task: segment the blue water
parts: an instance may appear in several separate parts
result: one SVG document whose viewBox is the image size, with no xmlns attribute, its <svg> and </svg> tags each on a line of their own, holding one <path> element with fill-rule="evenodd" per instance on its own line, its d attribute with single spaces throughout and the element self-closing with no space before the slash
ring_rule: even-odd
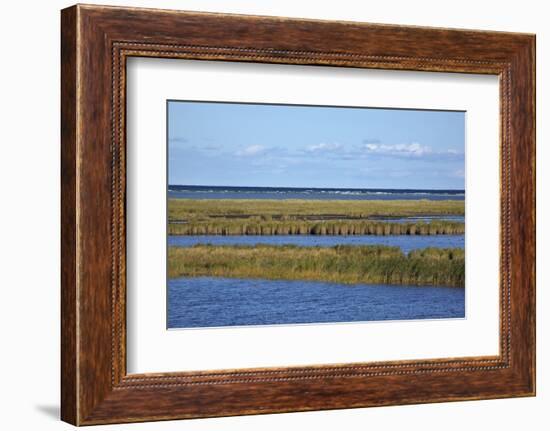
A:
<svg viewBox="0 0 550 431">
<path fill-rule="evenodd" d="M 326 247 L 338 245 L 376 245 L 399 246 L 405 254 L 414 249 L 430 247 L 449 248 L 464 248 L 464 235 L 389 235 L 385 236 L 365 235 L 349 236 L 309 235 L 241 236 L 230 236 L 200 235 L 198 236 L 168 236 L 168 246 L 188 247 L 197 244 L 230 245 L 237 244 L 248 245 L 261 244 L 278 245 L 291 244 L 301 246 L 321 246 Z"/>
<path fill-rule="evenodd" d="M 420 216 L 398 217 L 393 218 L 391 217 L 368 217 L 369 220 L 381 221 L 395 223 L 411 223 L 422 222 L 429 223 L 433 221 L 447 221 L 465 223 L 465 216 L 457 215 L 438 215 L 436 216 Z"/>
<path fill-rule="evenodd" d="M 390 217 L 384 216 L 376 217 L 374 216 L 365 218 L 364 220 L 376 221 L 392 223 L 416 223 L 418 222 L 429 223 L 433 221 L 447 221 L 465 223 L 465 216 L 461 215 L 436 215 L 432 216 L 428 215 L 423 216 Z M 171 220 L 170 223 L 173 224 L 184 224 L 188 222 L 187 220 Z"/>
<path fill-rule="evenodd" d="M 184 277 L 168 280 L 168 328 L 188 328 L 313 323 L 352 322 L 394 320 L 456 318 L 465 318 L 465 288 L 362 284 L 352 285 L 310 281 L 264 280 L 205 277 Z"/>
<path fill-rule="evenodd" d="M 411 189 L 369 189 L 331 188 L 300 188 L 278 187 L 242 187 L 220 186 L 200 186 L 168 185 L 168 198 L 204 199 L 302 199 L 325 200 L 416 200 L 420 199 L 435 200 L 464 200 L 464 190 L 433 190 Z"/>
</svg>

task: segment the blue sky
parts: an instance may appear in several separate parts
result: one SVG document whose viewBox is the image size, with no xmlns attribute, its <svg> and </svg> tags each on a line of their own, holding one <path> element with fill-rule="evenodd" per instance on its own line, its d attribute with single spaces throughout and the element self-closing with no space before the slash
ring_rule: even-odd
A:
<svg viewBox="0 0 550 431">
<path fill-rule="evenodd" d="M 421 111 L 417 110 L 317 107 L 294 105 L 267 105 L 169 101 L 168 106 L 168 134 L 169 184 L 194 185 L 370 188 L 464 189 L 465 112 L 448 111 Z"/>
</svg>

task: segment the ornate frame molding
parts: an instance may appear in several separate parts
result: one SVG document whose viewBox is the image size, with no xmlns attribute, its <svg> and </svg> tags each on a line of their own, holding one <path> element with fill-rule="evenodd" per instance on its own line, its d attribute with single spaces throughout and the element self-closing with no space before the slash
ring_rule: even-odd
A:
<svg viewBox="0 0 550 431">
<path fill-rule="evenodd" d="M 534 283 L 535 202 L 534 169 L 534 35 L 361 24 L 79 5 L 62 11 L 62 319 L 62 419 L 74 424 L 89 424 L 338 408 L 533 395 L 535 370 Z M 500 76 L 501 133 L 501 211 L 500 354 L 495 357 L 442 358 L 433 360 L 343 364 L 322 366 L 126 375 L 125 274 L 125 198 L 126 59 L 131 56 L 336 66 L 347 67 L 493 74 Z M 307 41 L 313 33 L 320 41 Z M 339 38 L 323 38 L 329 34 L 339 34 Z M 257 35 L 255 29 L 270 29 Z"/>
</svg>

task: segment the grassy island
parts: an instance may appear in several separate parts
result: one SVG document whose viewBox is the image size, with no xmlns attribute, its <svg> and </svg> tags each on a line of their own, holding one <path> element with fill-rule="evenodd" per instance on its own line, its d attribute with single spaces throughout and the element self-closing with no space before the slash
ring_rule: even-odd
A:
<svg viewBox="0 0 550 431">
<path fill-rule="evenodd" d="M 456 215 L 464 215 L 464 201 L 395 200 L 391 201 L 375 200 L 370 201 L 336 200 L 263 200 L 229 199 L 203 200 L 170 199 L 168 203 L 168 234 L 173 235 L 407 235 L 464 234 L 464 223 L 444 220 L 396 222 L 398 218 L 419 216 L 436 217 Z"/>
<path fill-rule="evenodd" d="M 290 245 L 279 246 L 261 245 L 250 246 L 238 245 L 216 246 L 207 244 L 190 247 L 169 247 L 168 274 L 170 278 L 182 276 L 213 276 L 239 278 L 283 279 L 294 280 L 311 280 L 354 284 L 359 283 L 400 284 L 464 287 L 465 272 L 464 249 L 450 249 L 430 248 L 415 250 L 406 255 L 397 247 L 375 246 L 302 247 Z"/>
<path fill-rule="evenodd" d="M 183 221 L 217 219 L 221 218 L 244 219 L 255 217 L 277 220 L 311 220 L 316 218 L 321 220 L 334 219 L 363 219 L 375 217 L 438 216 L 445 215 L 465 215 L 464 201 L 454 200 L 315 200 L 290 199 L 284 200 L 254 199 L 168 199 L 168 221 Z"/>
</svg>

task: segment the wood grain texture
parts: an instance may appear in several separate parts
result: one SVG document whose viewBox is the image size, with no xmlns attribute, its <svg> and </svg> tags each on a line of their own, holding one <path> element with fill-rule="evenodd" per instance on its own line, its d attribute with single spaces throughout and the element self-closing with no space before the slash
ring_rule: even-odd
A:
<svg viewBox="0 0 550 431">
<path fill-rule="evenodd" d="M 62 419 L 76 425 L 311 410 L 535 395 L 535 198 L 534 87 L 535 39 L 533 35 L 245 16 L 77 5 L 62 12 Z M 125 192 L 125 138 L 126 58 L 135 56 L 350 67 L 494 74 L 500 76 L 501 132 L 501 349 L 498 357 L 443 358 L 430 360 L 256 369 L 126 375 L 125 338 Z"/>
<path fill-rule="evenodd" d="M 62 316 L 61 327 L 61 416 L 63 420 L 72 423 L 77 422 L 77 407 L 78 403 L 77 386 L 77 320 L 76 243 L 76 122 L 76 65 L 77 61 L 76 38 L 77 31 L 76 22 L 76 8 L 68 9 L 62 16 L 61 29 L 61 190 L 61 253 L 62 257 L 61 276 L 61 312 Z"/>
</svg>

